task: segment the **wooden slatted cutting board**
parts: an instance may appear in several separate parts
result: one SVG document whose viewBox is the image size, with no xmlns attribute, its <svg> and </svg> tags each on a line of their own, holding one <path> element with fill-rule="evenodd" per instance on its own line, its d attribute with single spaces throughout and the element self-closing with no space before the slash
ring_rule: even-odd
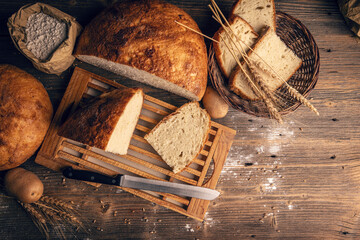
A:
<svg viewBox="0 0 360 240">
<path fill-rule="evenodd" d="M 218 180 L 236 131 L 212 121 L 211 128 L 206 143 L 199 156 L 183 172 L 175 174 L 152 148 L 143 137 L 147 133 L 164 117 L 177 109 L 175 106 L 146 95 L 140 118 L 133 135 L 127 155 L 116 155 L 61 137 L 57 135 L 58 128 L 77 107 L 93 97 L 116 88 L 125 87 L 117 83 L 77 67 L 74 72 L 61 102 L 48 131 L 41 148 L 36 158 L 37 163 L 57 171 L 66 166 L 71 166 L 78 169 L 85 169 L 99 172 L 110 175 L 115 175 L 119 173 L 141 176 L 146 178 L 183 183 L 215 189 Z M 202 221 L 205 215 L 210 201 L 184 197 L 171 194 L 151 192 L 127 188 L 122 188 L 133 194 L 198 220 Z"/>
</svg>

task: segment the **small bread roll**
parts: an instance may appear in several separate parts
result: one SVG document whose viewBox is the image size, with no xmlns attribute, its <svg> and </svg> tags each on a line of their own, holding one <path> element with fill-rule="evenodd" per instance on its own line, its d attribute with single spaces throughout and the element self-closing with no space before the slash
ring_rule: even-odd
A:
<svg viewBox="0 0 360 240">
<path fill-rule="evenodd" d="M 211 118 L 216 119 L 225 117 L 228 111 L 229 107 L 227 104 L 218 93 L 218 92 L 213 89 L 212 87 L 208 86 L 206 90 L 203 98 L 202 101 L 205 108 L 211 117 Z"/>
</svg>

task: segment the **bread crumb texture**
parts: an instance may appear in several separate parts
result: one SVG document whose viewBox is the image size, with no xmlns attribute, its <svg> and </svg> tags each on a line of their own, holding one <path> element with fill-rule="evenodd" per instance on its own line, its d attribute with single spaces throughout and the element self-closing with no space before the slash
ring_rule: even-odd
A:
<svg viewBox="0 0 360 240">
<path fill-rule="evenodd" d="M 174 172 L 177 173 L 184 169 L 198 154 L 201 150 L 206 139 L 210 126 L 210 117 L 206 111 L 207 110 L 202 109 L 197 102 L 191 102 L 182 106 L 176 111 L 165 118 L 148 134 L 144 137 L 158 153 L 167 164 L 172 167 Z"/>
</svg>

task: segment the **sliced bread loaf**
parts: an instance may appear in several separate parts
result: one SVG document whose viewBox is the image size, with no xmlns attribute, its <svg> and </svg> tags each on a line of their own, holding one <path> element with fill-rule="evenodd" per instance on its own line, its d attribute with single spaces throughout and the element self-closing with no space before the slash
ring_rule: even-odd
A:
<svg viewBox="0 0 360 240">
<path fill-rule="evenodd" d="M 254 43 L 258 35 L 248 23 L 240 17 L 235 16 L 229 19 L 229 23 L 232 30 L 232 32 L 229 28 L 228 32 L 230 33 L 234 32 L 236 36 L 232 35 L 231 39 L 222 26 L 215 34 L 214 39 L 218 41 L 213 43 L 216 58 L 219 66 L 224 75 L 228 78 L 230 77 L 232 70 L 236 67 L 237 63 L 227 46 L 227 45 L 233 47 L 237 58 L 241 60 L 242 56 L 239 50 L 247 52 L 249 49 L 247 46 L 251 47 Z M 237 47 L 233 44 L 236 43 Z M 225 41 L 227 44 L 226 46 Z"/>
<path fill-rule="evenodd" d="M 177 173 L 181 171 L 197 157 L 203 146 L 207 138 L 208 132 L 210 128 L 210 117 L 206 110 L 202 109 L 197 102 L 192 102 L 185 104 L 174 112 L 166 117 L 161 121 L 144 137 L 168 165 L 173 168 L 173 172 Z"/>
<path fill-rule="evenodd" d="M 124 88 L 105 93 L 96 98 L 86 106 L 77 110 L 60 128 L 58 132 L 59 135 L 79 142 L 94 147 L 110 152 L 123 155 L 127 153 L 131 138 L 141 111 L 143 102 L 143 91 L 139 89 Z"/>
<path fill-rule="evenodd" d="M 251 65 L 256 71 L 270 91 L 274 91 L 283 84 L 283 80 L 287 81 L 300 67 L 302 63 L 301 59 L 295 55 L 293 51 L 287 47 L 285 43 L 276 35 L 275 31 L 268 27 L 253 48 L 254 51 L 249 53 L 248 55 Z M 259 99 L 250 87 L 246 76 L 238 65 L 229 80 L 230 89 L 242 97 L 246 99 L 254 100 Z M 255 79 L 253 72 L 250 71 L 246 63 L 241 64 L 248 75 L 253 79 Z M 272 70 L 273 69 L 282 79 L 278 78 Z M 261 60 L 263 59 L 270 67 L 269 67 Z"/>
<path fill-rule="evenodd" d="M 193 29 L 200 30 L 191 16 L 181 9 L 167 2 L 155 0 L 148 1 L 140 0 L 126 0 L 115 3 L 95 17 L 85 28 L 78 41 L 74 56 L 81 60 L 115 73 L 174 93 L 189 99 L 200 101 L 204 94 L 207 84 L 207 51 L 203 37 L 177 24 L 179 22 Z"/>
<path fill-rule="evenodd" d="M 276 27 L 276 20 L 275 7 L 274 0 L 238 0 L 234 5 L 231 12 L 231 15 L 236 15 L 241 17 L 251 25 L 255 31 L 255 32 L 259 33 L 263 27 L 268 26 L 275 31 Z"/>
</svg>

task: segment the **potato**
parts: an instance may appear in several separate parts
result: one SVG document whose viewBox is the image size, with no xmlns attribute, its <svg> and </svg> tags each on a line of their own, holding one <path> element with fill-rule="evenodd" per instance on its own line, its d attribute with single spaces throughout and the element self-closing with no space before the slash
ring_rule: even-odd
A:
<svg viewBox="0 0 360 240">
<path fill-rule="evenodd" d="M 202 101 L 205 108 L 209 114 L 213 119 L 221 118 L 225 117 L 228 111 L 229 107 L 227 104 L 221 97 L 212 87 L 208 86 L 206 90 L 203 98 Z"/>
<path fill-rule="evenodd" d="M 16 197 L 19 200 L 25 203 L 31 203 L 39 200 L 43 193 L 44 186 L 38 176 L 33 173 L 22 168 L 16 168 L 7 172 L 5 176 L 5 186 L 9 194 Z"/>
</svg>

